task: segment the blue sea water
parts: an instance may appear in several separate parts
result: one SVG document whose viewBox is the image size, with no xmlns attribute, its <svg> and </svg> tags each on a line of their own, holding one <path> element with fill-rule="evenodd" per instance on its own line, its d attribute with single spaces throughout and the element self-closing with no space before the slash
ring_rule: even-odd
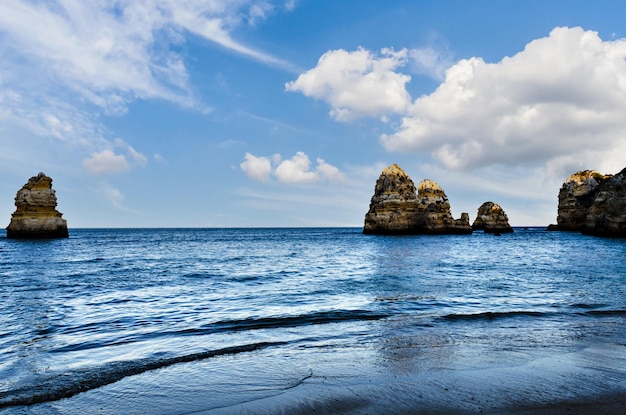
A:
<svg viewBox="0 0 626 415">
<path fill-rule="evenodd" d="M 28 241 L 0 239 L 0 414 L 147 413 L 248 413 L 263 412 L 263 406 L 248 406 L 315 383 L 317 391 L 340 384 L 361 385 L 373 379 L 448 372 L 447 381 L 463 371 L 524 366 L 550 356 L 579 356 L 580 350 L 594 350 L 621 365 L 626 347 L 626 241 L 522 227 L 499 237 L 479 232 L 469 235 L 395 237 L 362 235 L 359 228 L 297 229 L 72 229 L 69 239 Z M 626 391 L 625 371 L 603 369 L 589 373 L 592 393 Z M 572 368 L 611 367 L 611 362 L 574 361 Z M 587 375 L 574 369 L 572 377 Z M 432 386 L 444 378 L 430 378 Z"/>
</svg>

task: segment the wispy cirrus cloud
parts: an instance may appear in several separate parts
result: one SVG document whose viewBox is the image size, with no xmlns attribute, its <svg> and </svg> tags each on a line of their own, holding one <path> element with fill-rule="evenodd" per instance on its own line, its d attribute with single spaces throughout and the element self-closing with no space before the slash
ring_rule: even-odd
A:
<svg viewBox="0 0 626 415">
<path fill-rule="evenodd" d="M 291 68 L 288 63 L 268 53 L 236 40 L 231 34 L 240 25 L 253 25 L 274 13 L 287 11 L 281 2 L 243 0 L 239 1 L 219 0 L 104 0 L 79 2 L 55 0 L 7 0 L 0 3 L 0 119 L 25 137 L 32 135 L 54 138 L 83 148 L 82 152 L 91 154 L 83 166 L 95 167 L 98 157 L 121 161 L 107 154 L 115 144 L 99 120 L 100 114 L 119 115 L 127 111 L 130 103 L 136 100 L 165 100 L 181 106 L 203 111 L 207 109 L 197 98 L 190 83 L 186 57 L 180 50 L 189 36 L 198 37 L 243 57 L 283 68 Z"/>
<path fill-rule="evenodd" d="M 83 167 L 90 172 L 94 174 L 107 174 L 124 172 L 129 170 L 130 166 L 125 156 L 121 154 L 117 154 L 110 150 L 107 149 L 100 152 L 95 152 L 88 158 L 83 161 Z"/>
<path fill-rule="evenodd" d="M 187 34 L 192 33 L 232 51 L 264 63 L 289 66 L 286 62 L 269 54 L 243 44 L 232 38 L 230 31 L 247 19 L 263 19 L 271 9 L 271 4 L 240 1 L 147 0 L 79 2 L 6 0 L 0 3 L 0 38 L 6 41 L 2 51 L 7 73 L 17 75 L 15 70 L 27 64 L 46 68 L 47 83 L 60 83 L 70 88 L 94 104 L 111 112 L 122 111 L 129 100 L 155 98 L 190 104 L 187 68 L 182 55 L 173 48 L 184 42 Z"/>
<path fill-rule="evenodd" d="M 144 167 L 148 162 L 148 158 L 144 155 L 136 150 L 131 146 L 119 139 L 116 139 L 114 149 L 105 149 L 98 152 L 94 152 L 87 158 L 83 160 L 82 165 L 87 171 L 95 175 L 103 175 L 121 173 L 130 170 L 132 165 Z M 123 153 L 117 153 L 113 150 L 116 148 L 122 149 Z"/>
</svg>

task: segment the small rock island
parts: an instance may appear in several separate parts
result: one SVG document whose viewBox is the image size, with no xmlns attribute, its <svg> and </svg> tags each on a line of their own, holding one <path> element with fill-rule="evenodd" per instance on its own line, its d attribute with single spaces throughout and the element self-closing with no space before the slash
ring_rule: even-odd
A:
<svg viewBox="0 0 626 415">
<path fill-rule="evenodd" d="M 66 220 L 62 218 L 62 214 L 56 210 L 57 200 L 55 192 L 52 188 L 52 178 L 40 172 L 37 176 L 31 177 L 28 181 L 17 193 L 15 200 L 16 211 L 12 215 L 10 223 L 6 229 L 8 238 L 21 238 L 25 239 L 42 238 L 65 238 L 69 236 Z"/>
<path fill-rule="evenodd" d="M 365 215 L 363 234 L 385 234 L 389 235 L 418 234 L 472 234 L 468 213 L 463 213 L 460 219 L 454 219 L 450 212 L 450 204 L 446 195 L 442 188 L 433 181 L 426 179 L 419 183 L 417 190 L 411 178 L 396 164 L 392 164 L 383 170 L 376 183 L 374 194 L 371 199 L 369 211 Z"/>
<path fill-rule="evenodd" d="M 605 175 L 593 170 L 580 171 L 569 176 L 561 187 L 558 198 L 558 209 L 557 224 L 548 226 L 548 230 L 567 231 L 579 231 L 586 234 L 601 236 L 626 237 L 626 168 L 614 175 Z"/>
<path fill-rule="evenodd" d="M 490 201 L 484 203 L 479 207 L 476 218 L 472 225 L 473 230 L 482 230 L 486 233 L 500 234 L 503 233 L 510 233 L 514 232 L 513 228 L 510 225 L 506 214 L 499 204 Z"/>
</svg>

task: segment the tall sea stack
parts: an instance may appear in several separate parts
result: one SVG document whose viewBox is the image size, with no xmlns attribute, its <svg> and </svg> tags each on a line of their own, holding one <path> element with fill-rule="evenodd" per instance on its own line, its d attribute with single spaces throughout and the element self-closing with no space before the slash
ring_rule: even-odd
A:
<svg viewBox="0 0 626 415">
<path fill-rule="evenodd" d="M 580 231 L 586 234 L 601 236 L 626 237 L 626 167 L 615 175 L 604 175 L 596 171 L 590 170 L 580 171 L 569 176 L 561 188 L 558 197 L 558 211 L 557 224 L 548 226 L 548 230 L 559 231 Z"/>
<path fill-rule="evenodd" d="M 397 164 L 393 164 L 382 171 L 376 183 L 374 194 L 371 199 L 369 211 L 366 213 L 363 233 L 368 234 L 466 234 L 472 232 L 467 213 L 462 214 L 461 219 L 455 220 L 451 215 L 449 201 L 442 188 L 436 183 L 427 179 L 420 182 L 417 191 L 413 181 Z"/>
<path fill-rule="evenodd" d="M 62 218 L 62 214 L 55 209 L 57 205 L 57 200 L 55 192 L 52 188 L 52 179 L 43 173 L 39 173 L 37 176 L 31 177 L 28 181 L 17 193 L 15 200 L 16 211 L 12 215 L 11 221 L 9 225 L 6 229 L 8 238 L 65 238 L 69 237 L 66 220 Z"/>
<path fill-rule="evenodd" d="M 620 172 L 613 176 L 608 176 L 606 180 L 601 185 L 586 215 L 583 229 L 583 233 L 601 236 L 626 237 L 626 167 Z"/>
<path fill-rule="evenodd" d="M 376 183 L 374 194 L 371 199 L 369 211 L 366 213 L 363 234 L 408 234 L 415 233 L 418 221 L 418 205 L 415 185 L 409 176 L 396 164 L 392 164 L 382 171 Z"/>
<path fill-rule="evenodd" d="M 418 233 L 433 234 L 469 234 L 473 232 L 469 222 L 469 214 L 463 212 L 460 219 L 454 219 L 451 213 L 451 209 L 449 201 L 443 189 L 435 182 L 428 179 L 424 179 L 418 185 L 418 206 L 419 216 L 417 229 Z"/>
<path fill-rule="evenodd" d="M 596 197 L 603 183 L 612 176 L 608 175 L 604 175 L 594 170 L 583 170 L 569 176 L 560 189 L 558 197 L 558 209 L 557 224 L 550 226 L 549 230 L 581 231 L 585 227 L 587 214 Z"/>
</svg>

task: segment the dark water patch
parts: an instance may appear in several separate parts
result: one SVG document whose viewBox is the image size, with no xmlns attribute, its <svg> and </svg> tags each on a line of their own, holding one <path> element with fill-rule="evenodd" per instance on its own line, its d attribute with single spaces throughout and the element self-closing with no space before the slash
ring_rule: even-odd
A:
<svg viewBox="0 0 626 415">
<path fill-rule="evenodd" d="M 190 272 L 192 273 L 187 273 L 182 275 L 181 277 L 187 279 L 205 279 L 213 277 L 215 275 L 208 272 Z M 163 276 L 167 274 L 167 270 L 163 270 L 162 272 Z M 222 277 L 222 274 L 218 276 Z"/>
<path fill-rule="evenodd" d="M 362 310 L 337 310 L 339 311 L 318 312 L 301 315 L 276 317 L 254 318 L 220 321 L 201 329 L 201 331 L 216 332 L 228 332 L 252 330 L 265 329 L 269 329 L 315 325 L 354 321 L 361 321 L 378 320 L 390 316 L 387 314 L 375 313 L 370 311 Z"/>
<path fill-rule="evenodd" d="M 467 314 L 449 314 L 440 317 L 441 319 L 451 321 L 489 321 L 508 318 L 521 317 L 544 317 L 550 314 L 549 313 L 534 311 L 510 311 L 506 312 L 486 312 Z"/>
<path fill-rule="evenodd" d="M 587 316 L 601 317 L 616 316 L 626 316 L 626 310 L 620 309 L 617 309 L 613 310 L 592 310 L 581 313 L 578 313 Z"/>
<path fill-rule="evenodd" d="M 576 303 L 569 306 L 572 308 L 590 309 L 592 310 L 601 308 L 606 307 L 606 304 L 594 304 L 580 303 Z"/>
<path fill-rule="evenodd" d="M 605 310 L 591 309 L 592 310 L 571 313 L 555 312 L 523 311 L 493 312 L 488 312 L 465 314 L 450 314 L 439 317 L 441 319 L 454 322 L 461 321 L 491 321 L 510 318 L 546 318 L 559 316 L 564 317 L 580 316 L 595 317 L 626 316 L 626 310 L 620 309 L 609 309 Z"/>
<path fill-rule="evenodd" d="M 221 261 L 222 263 L 237 262 L 243 261 L 247 258 L 243 256 L 235 256 L 233 257 L 225 258 Z"/>
<path fill-rule="evenodd" d="M 366 321 L 379 320 L 390 316 L 388 314 L 374 313 L 369 311 L 359 310 L 344 310 L 340 311 L 318 312 L 303 315 L 276 317 L 254 318 L 250 318 L 235 320 L 228 320 L 215 322 L 199 328 L 194 328 L 173 332 L 164 332 L 159 335 L 204 335 L 218 333 L 223 333 L 270 329 L 290 328 L 313 325 L 320 325 L 345 322 L 358 321 Z"/>
<path fill-rule="evenodd" d="M 133 299 L 125 298 L 113 298 L 115 299 L 111 299 L 103 301 L 94 301 L 85 303 L 86 306 L 95 306 L 112 305 L 116 305 L 129 303 L 137 300 Z"/>
<path fill-rule="evenodd" d="M 252 275 L 236 275 L 238 276 L 233 276 L 229 277 L 229 280 L 241 283 L 257 282 L 268 279 L 268 276 Z"/>
<path fill-rule="evenodd" d="M 30 405 L 47 402 L 55 401 L 66 398 L 119 381 L 127 377 L 137 375 L 149 371 L 165 368 L 176 364 L 192 362 L 222 356 L 250 352 L 266 348 L 284 345 L 284 342 L 262 342 L 251 344 L 229 347 L 169 358 L 156 359 L 148 358 L 131 361 L 114 362 L 98 367 L 87 368 L 51 375 L 39 380 L 36 384 L 21 388 L 0 392 L 0 408 L 15 406 Z"/>
</svg>

